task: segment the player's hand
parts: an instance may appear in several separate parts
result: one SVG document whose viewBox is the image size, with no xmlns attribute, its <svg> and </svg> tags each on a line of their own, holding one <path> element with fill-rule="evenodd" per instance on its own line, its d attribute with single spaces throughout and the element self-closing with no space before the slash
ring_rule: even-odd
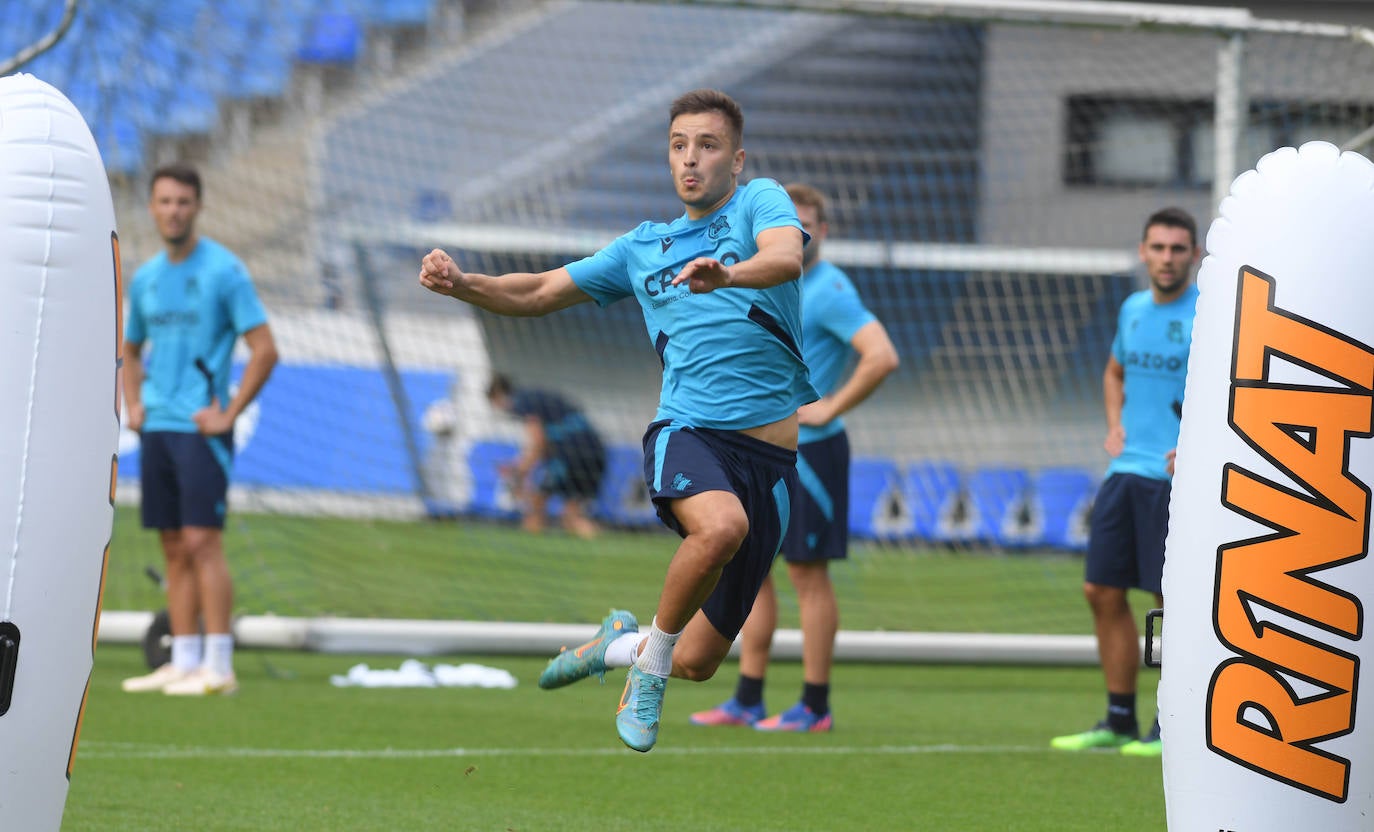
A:
<svg viewBox="0 0 1374 832">
<path fill-rule="evenodd" d="M 208 436 L 216 436 L 230 433 L 233 429 L 234 419 L 229 413 L 221 408 L 218 398 L 214 397 L 208 406 L 197 411 L 192 415 L 192 419 L 201 435 Z"/>
<path fill-rule="evenodd" d="M 463 277 L 462 271 L 446 252 L 436 248 L 423 257 L 418 281 L 424 288 L 437 293 L 452 296 L 455 287 Z"/>
<path fill-rule="evenodd" d="M 1172 449 L 1166 453 L 1166 472 L 1171 478 L 1175 472 L 1175 462 L 1177 453 L 1177 449 Z"/>
<path fill-rule="evenodd" d="M 826 424 L 836 418 L 827 398 L 823 398 L 799 407 L 797 413 L 799 424 L 806 426 L 817 426 Z"/>
<path fill-rule="evenodd" d="M 1124 427 L 1119 425 L 1109 430 L 1104 443 L 1104 448 L 1111 457 L 1116 458 L 1123 452 L 1126 435 Z"/>
<path fill-rule="evenodd" d="M 727 267 L 714 258 L 702 257 L 689 261 L 673 279 L 672 285 L 677 286 L 687 281 L 690 291 L 695 294 L 707 293 L 730 285 L 730 273 Z"/>
<path fill-rule="evenodd" d="M 146 410 L 144 405 L 140 402 L 136 403 L 129 403 L 127 406 L 127 418 L 124 426 L 135 433 L 141 432 L 146 418 Z"/>
</svg>

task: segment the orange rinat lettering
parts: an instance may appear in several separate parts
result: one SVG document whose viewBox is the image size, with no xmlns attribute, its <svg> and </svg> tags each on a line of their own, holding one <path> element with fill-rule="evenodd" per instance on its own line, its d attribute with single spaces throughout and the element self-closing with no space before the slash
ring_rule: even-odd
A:
<svg viewBox="0 0 1374 832">
<path fill-rule="evenodd" d="M 1362 608 L 1358 598 L 1312 575 L 1365 557 L 1370 515 L 1370 488 L 1350 473 L 1350 441 L 1374 434 L 1374 350 L 1340 333 L 1273 306 L 1275 279 L 1247 267 L 1240 269 L 1229 421 L 1236 434 L 1291 481 L 1280 484 L 1232 463 L 1224 467 L 1221 500 L 1228 508 L 1269 528 L 1273 532 L 1218 548 L 1213 623 L 1218 639 L 1238 654 L 1217 667 L 1208 689 L 1207 744 L 1211 750 L 1261 774 L 1339 803 L 1347 799 L 1351 762 L 1317 746 L 1321 742 L 1350 733 L 1354 729 L 1359 657 L 1285 623 L 1293 620 L 1340 639 L 1362 638 Z M 1302 385 L 1274 382 L 1270 372 L 1276 357 L 1330 379 L 1334 384 Z M 1302 694 L 1289 680 L 1305 682 Z"/>
</svg>

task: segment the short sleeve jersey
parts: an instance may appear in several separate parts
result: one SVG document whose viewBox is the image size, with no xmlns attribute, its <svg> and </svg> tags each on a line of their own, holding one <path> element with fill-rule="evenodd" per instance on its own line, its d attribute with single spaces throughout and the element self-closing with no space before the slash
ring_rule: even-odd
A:
<svg viewBox="0 0 1374 832">
<path fill-rule="evenodd" d="M 1150 290 L 1137 291 L 1124 301 L 1119 314 L 1117 331 L 1111 352 L 1124 369 L 1124 400 L 1122 420 L 1126 435 L 1123 453 L 1110 462 L 1108 473 L 1131 473 L 1154 479 L 1168 480 L 1166 454 L 1177 446 L 1183 403 L 1183 396 L 1198 290 L 1191 284 L 1177 299 L 1164 304 L 1156 304 Z"/>
<path fill-rule="evenodd" d="M 827 261 L 820 260 L 802 275 L 803 335 L 803 354 L 809 369 L 812 383 L 821 395 L 829 395 L 837 389 L 854 354 L 851 342 L 858 330 L 876 318 L 864 305 L 847 273 Z M 801 443 L 815 442 L 833 435 L 844 429 L 843 419 L 837 418 L 824 425 L 801 427 L 799 437 Z"/>
<path fill-rule="evenodd" d="M 231 251 L 215 241 L 202 237 L 188 258 L 172 264 L 162 251 L 138 269 L 130 286 L 125 332 L 126 341 L 147 345 L 144 351 L 145 378 L 140 392 L 146 412 L 144 431 L 198 432 L 191 416 L 217 396 L 222 407 L 228 403 L 233 346 L 239 335 L 267 322 L 266 314 L 245 266 Z"/>
<path fill-rule="evenodd" d="M 519 418 L 537 418 L 544 430 L 547 442 L 556 449 L 573 446 L 584 447 L 596 447 L 601 444 L 591 425 L 580 410 L 566 399 L 553 392 L 531 389 L 517 389 L 511 396 L 511 412 Z"/>
<path fill-rule="evenodd" d="M 648 335 L 664 366 L 657 419 L 677 419 L 691 426 L 735 430 L 767 424 L 789 416 L 801 405 L 816 398 L 801 351 L 801 305 L 799 280 L 764 289 L 730 288 L 692 295 L 686 282 L 674 287 L 671 281 L 690 260 L 706 255 L 728 266 L 757 254 L 756 236 L 767 229 L 786 226 L 802 229 L 789 196 L 775 180 L 760 178 L 740 187 L 725 206 L 695 221 L 684 215 L 669 223 L 644 223 L 591 256 L 566 266 L 576 285 L 603 307 L 631 295 L 640 303 Z"/>
</svg>

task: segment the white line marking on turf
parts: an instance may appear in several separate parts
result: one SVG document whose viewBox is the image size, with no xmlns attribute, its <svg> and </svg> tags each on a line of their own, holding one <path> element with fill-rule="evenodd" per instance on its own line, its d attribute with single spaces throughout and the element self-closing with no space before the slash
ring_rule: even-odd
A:
<svg viewBox="0 0 1374 832">
<path fill-rule="evenodd" d="M 81 743 L 79 759 L 188 759 L 249 758 L 352 759 L 407 759 L 485 757 L 590 757 L 626 754 L 629 750 L 619 747 L 595 748 L 464 748 L 410 749 L 399 748 L 355 749 L 221 748 L 200 746 L 186 747 L 130 743 L 89 741 Z M 812 755 L 827 756 L 858 755 L 883 755 L 906 756 L 945 754 L 1001 754 L 1050 753 L 1049 747 L 1003 746 L 969 746 L 943 744 L 937 745 L 784 747 L 657 747 L 653 753 L 658 756 Z"/>
</svg>

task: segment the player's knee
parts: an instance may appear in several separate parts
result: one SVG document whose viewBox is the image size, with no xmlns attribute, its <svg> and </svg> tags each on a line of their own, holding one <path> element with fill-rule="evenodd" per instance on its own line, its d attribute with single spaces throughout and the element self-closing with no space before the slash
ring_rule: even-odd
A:
<svg viewBox="0 0 1374 832">
<path fill-rule="evenodd" d="M 1087 582 L 1083 588 L 1085 598 L 1094 611 L 1100 613 L 1106 613 L 1117 612 L 1126 605 L 1126 593 L 1124 589 Z"/>
<path fill-rule="evenodd" d="M 831 585 L 826 561 L 816 562 L 788 563 L 789 577 L 799 595 L 824 594 L 831 592 Z"/>
<path fill-rule="evenodd" d="M 724 564 L 738 551 L 749 531 L 748 519 L 742 513 L 714 517 L 693 531 L 690 535 Z"/>
</svg>

